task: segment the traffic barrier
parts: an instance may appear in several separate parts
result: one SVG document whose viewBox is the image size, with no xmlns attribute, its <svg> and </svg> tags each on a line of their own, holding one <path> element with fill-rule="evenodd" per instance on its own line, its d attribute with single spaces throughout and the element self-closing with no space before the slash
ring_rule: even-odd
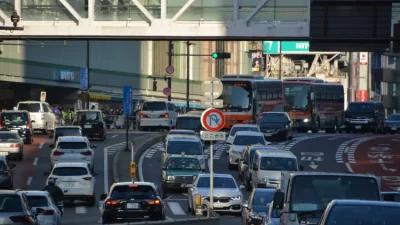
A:
<svg viewBox="0 0 400 225">
<path fill-rule="evenodd" d="M 199 216 L 202 216 L 204 213 L 203 208 L 204 200 L 203 196 L 199 195 L 196 195 L 195 198 L 195 214 Z"/>
</svg>

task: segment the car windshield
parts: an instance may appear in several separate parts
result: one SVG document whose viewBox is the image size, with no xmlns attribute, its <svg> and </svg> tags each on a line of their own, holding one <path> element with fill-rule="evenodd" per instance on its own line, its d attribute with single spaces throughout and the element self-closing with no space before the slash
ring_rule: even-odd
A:
<svg viewBox="0 0 400 225">
<path fill-rule="evenodd" d="M 101 116 L 100 112 L 79 112 L 78 115 L 78 121 L 82 123 L 89 122 L 94 122 L 101 121 Z"/>
<path fill-rule="evenodd" d="M 55 132 L 55 136 L 57 140 L 57 137 L 64 136 L 82 136 L 80 129 L 76 128 L 56 128 Z"/>
<path fill-rule="evenodd" d="M 27 116 L 25 113 L 2 113 L 1 116 L 0 121 L 1 121 L 3 125 L 10 125 L 19 126 L 29 124 Z"/>
<path fill-rule="evenodd" d="M 391 114 L 393 115 L 389 115 L 388 120 L 393 121 L 400 121 L 400 114 Z"/>
<path fill-rule="evenodd" d="M 251 126 L 247 127 L 234 127 L 231 129 L 230 136 L 235 136 L 238 131 L 248 131 L 259 132 L 259 128 L 254 126 Z"/>
<path fill-rule="evenodd" d="M 241 82 L 223 81 L 223 88 L 222 95 L 218 98 L 223 100 L 223 111 L 239 112 L 248 111 L 251 109 L 251 105 L 252 95 L 253 90 L 251 82 L 245 81 Z"/>
<path fill-rule="evenodd" d="M 17 212 L 23 212 L 23 209 L 20 196 L 14 195 L 6 195 L 2 194 L 4 195 L 0 195 L 0 212 L 5 212 L 3 213 L 10 212 L 8 213 Z"/>
<path fill-rule="evenodd" d="M 52 173 L 52 175 L 57 176 L 79 176 L 88 175 L 88 172 L 86 168 L 78 167 L 58 167 L 60 168 L 55 168 Z"/>
<path fill-rule="evenodd" d="M 183 130 L 178 131 L 176 130 L 172 130 L 174 131 L 170 131 L 169 134 L 172 135 L 195 135 L 195 132 L 190 130 L 185 131 Z"/>
<path fill-rule="evenodd" d="M 167 154 L 182 154 L 182 152 L 186 154 L 187 155 L 202 155 L 203 153 L 202 145 L 200 142 L 184 141 L 168 141 L 167 150 Z"/>
<path fill-rule="evenodd" d="M 266 205 L 271 203 L 273 200 L 274 195 L 275 191 L 256 191 L 256 192 L 253 197 L 252 203 L 252 207 L 257 208 L 255 211 L 259 212 L 263 211 L 264 213 L 266 210 Z"/>
<path fill-rule="evenodd" d="M 281 113 L 265 113 L 267 114 L 263 114 L 258 120 L 258 123 L 262 124 L 263 123 L 285 123 L 289 120 L 288 119 L 285 114 Z"/>
<path fill-rule="evenodd" d="M 167 165 L 167 169 L 174 170 L 201 170 L 200 164 L 198 159 L 196 158 L 170 158 L 168 161 Z"/>
<path fill-rule="evenodd" d="M 154 199 L 156 198 L 156 194 L 155 194 L 153 189 L 151 186 L 143 185 L 131 185 L 127 186 L 123 185 L 125 186 L 115 186 L 112 191 L 111 194 L 111 198 L 116 199 Z"/>
<path fill-rule="evenodd" d="M 237 186 L 235 182 L 232 178 L 228 177 L 214 177 L 213 182 L 214 185 L 212 186 L 215 188 L 237 188 Z M 202 177 L 198 180 L 197 187 L 200 188 L 209 188 L 210 186 L 210 177 Z"/>
<path fill-rule="evenodd" d="M 176 128 L 178 129 L 182 129 L 193 130 L 197 131 L 202 129 L 202 124 L 201 126 L 200 118 L 198 117 L 178 117 L 177 119 Z"/>
<path fill-rule="evenodd" d="M 304 84 L 284 84 L 285 109 L 285 111 L 299 111 L 304 112 L 308 110 L 310 106 L 309 104 L 310 94 L 310 85 Z"/>
<path fill-rule="evenodd" d="M 352 112 L 361 112 L 359 113 L 366 112 L 373 112 L 374 110 L 374 105 L 372 104 L 368 104 L 357 103 L 353 104 L 349 104 L 347 111 Z"/>
<path fill-rule="evenodd" d="M 20 138 L 18 134 L 16 133 L 1 133 L 0 131 L 0 142 L 18 141 L 20 140 Z"/>
<path fill-rule="evenodd" d="M 142 111 L 167 111 L 166 104 L 165 102 L 145 102 L 142 107 Z"/>
<path fill-rule="evenodd" d="M 47 198 L 43 196 L 27 196 L 29 205 L 32 207 L 45 207 L 49 205 Z"/>
<path fill-rule="evenodd" d="M 238 135 L 240 136 L 235 136 L 235 138 L 233 142 L 233 145 L 249 145 L 260 144 L 264 145 L 266 144 L 264 138 L 262 136 L 258 136 Z"/>
<path fill-rule="evenodd" d="M 383 205 L 376 206 L 366 205 L 337 205 L 333 207 L 328 216 L 326 224 L 330 225 L 334 225 L 338 224 L 343 225 L 400 225 L 400 218 L 399 214 L 400 210 L 400 207 L 387 206 Z"/>
<path fill-rule="evenodd" d="M 35 113 L 40 112 L 41 108 L 40 109 L 40 104 L 38 103 L 20 103 L 18 106 L 18 110 L 27 110 L 28 112 Z"/>
<path fill-rule="evenodd" d="M 297 163 L 296 159 L 290 158 L 267 157 L 266 157 L 262 157 L 261 160 L 260 166 L 260 170 L 267 170 L 286 171 L 297 171 Z"/>
<path fill-rule="evenodd" d="M 299 212 L 319 210 L 324 210 L 329 202 L 330 202 L 334 199 L 347 199 L 370 200 L 380 201 L 380 194 L 378 185 L 376 179 L 370 177 L 350 176 L 326 175 L 317 175 L 311 176 L 302 175 L 294 178 L 292 182 L 292 193 L 290 203 L 290 207 L 292 211 Z"/>
<path fill-rule="evenodd" d="M 59 142 L 57 146 L 57 149 L 87 149 L 88 147 L 87 143 L 85 142 Z"/>
</svg>

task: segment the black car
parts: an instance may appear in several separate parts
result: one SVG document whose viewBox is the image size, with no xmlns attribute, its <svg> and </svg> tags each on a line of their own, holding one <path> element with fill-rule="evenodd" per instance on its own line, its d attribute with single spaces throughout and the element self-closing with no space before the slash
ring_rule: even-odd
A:
<svg viewBox="0 0 400 225">
<path fill-rule="evenodd" d="M 13 130 L 17 130 L 18 133 L 23 139 L 26 144 L 32 144 L 34 141 L 34 134 L 32 126 L 32 123 L 35 123 L 31 119 L 29 112 L 24 110 L 14 111 L 8 110 L 0 113 L 0 129 L 7 128 L 5 129 Z"/>
<path fill-rule="evenodd" d="M 391 133 L 392 134 L 396 133 L 400 133 L 400 114 L 391 114 L 393 115 L 389 115 L 389 116 L 385 122 L 385 132 Z"/>
<path fill-rule="evenodd" d="M 276 189 L 259 188 L 255 188 L 250 195 L 248 202 L 244 202 L 242 205 L 243 210 L 242 211 L 242 225 L 261 225 L 263 224 L 263 220 L 267 215 L 267 207 L 266 205 L 271 203 L 273 200 Z"/>
<path fill-rule="evenodd" d="M 106 138 L 106 133 L 105 124 L 102 117 L 102 112 L 99 110 L 78 110 L 74 116 L 73 125 L 82 127 L 82 136 L 85 136 L 89 138 L 98 138 L 102 140 L 103 142 Z"/>
<path fill-rule="evenodd" d="M 260 128 L 260 131 L 263 133 L 267 140 L 281 140 L 285 141 L 293 139 L 292 122 L 288 114 L 284 112 L 265 112 L 267 113 L 262 113 L 257 120 L 257 124 Z"/>
<path fill-rule="evenodd" d="M 109 194 L 101 194 L 101 201 L 104 201 L 104 211 L 102 217 L 103 224 L 108 224 L 116 222 L 119 220 L 139 220 L 148 219 L 157 221 L 166 219 L 166 209 L 165 202 L 162 200 L 166 198 L 166 195 L 161 196 L 160 192 L 155 184 L 150 182 L 123 182 L 119 183 L 114 183 L 110 189 Z"/>
<path fill-rule="evenodd" d="M 7 157 L 5 156 L 0 156 L 0 189 L 7 189 L 12 190 L 13 188 L 13 173 L 12 169 L 17 165 L 13 164 L 9 164 L 9 161 Z"/>
<path fill-rule="evenodd" d="M 350 102 L 347 109 L 345 112 L 345 128 L 347 133 L 361 131 L 361 132 L 370 131 L 374 133 L 383 133 L 385 125 L 385 113 L 383 104 L 380 102 Z"/>
</svg>

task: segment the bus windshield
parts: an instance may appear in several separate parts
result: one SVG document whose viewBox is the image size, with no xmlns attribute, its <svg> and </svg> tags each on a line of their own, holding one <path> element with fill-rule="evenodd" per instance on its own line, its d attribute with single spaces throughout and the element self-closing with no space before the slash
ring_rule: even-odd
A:
<svg viewBox="0 0 400 225">
<path fill-rule="evenodd" d="M 251 82 L 247 81 L 223 81 L 223 91 L 221 96 L 222 97 L 218 98 L 223 100 L 224 111 L 239 112 L 248 111 L 252 108 L 250 104 L 252 99 L 252 86 Z"/>
<path fill-rule="evenodd" d="M 309 103 L 310 95 L 310 85 L 304 84 L 284 84 L 285 109 L 287 111 L 299 111 L 304 112 L 308 111 L 309 107 L 310 107 Z"/>
</svg>

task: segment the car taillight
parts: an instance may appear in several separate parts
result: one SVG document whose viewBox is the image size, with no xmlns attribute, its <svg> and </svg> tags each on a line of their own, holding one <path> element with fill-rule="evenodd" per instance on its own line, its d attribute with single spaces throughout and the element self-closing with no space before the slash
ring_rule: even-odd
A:
<svg viewBox="0 0 400 225">
<path fill-rule="evenodd" d="M 153 201 L 148 201 L 148 204 L 151 205 L 157 205 L 161 203 L 160 200 L 155 200 Z"/>
<path fill-rule="evenodd" d="M 11 218 L 9 219 L 16 223 L 29 223 L 30 221 L 29 217 L 27 216 L 12 216 L 8 218 Z"/>
<path fill-rule="evenodd" d="M 159 118 L 169 118 L 169 114 L 167 113 L 164 114 L 159 116 Z"/>
<path fill-rule="evenodd" d="M 140 118 L 149 118 L 149 116 L 145 114 L 141 113 L 140 116 Z"/>
<path fill-rule="evenodd" d="M 55 213 L 55 211 L 53 210 L 47 210 L 42 214 L 45 215 L 54 215 Z"/>
<path fill-rule="evenodd" d="M 118 205 L 118 201 L 114 200 L 109 200 L 105 202 L 106 206 L 114 206 Z"/>
<path fill-rule="evenodd" d="M 88 156 L 92 155 L 92 152 L 88 150 L 89 151 L 83 152 L 79 153 L 82 155 Z"/>
<path fill-rule="evenodd" d="M 92 179 L 92 177 L 84 177 L 86 178 L 81 178 L 87 181 L 91 181 Z"/>
<path fill-rule="evenodd" d="M 20 147 L 22 146 L 18 143 L 19 144 L 11 144 L 10 147 L 13 148 Z"/>
<path fill-rule="evenodd" d="M 56 150 L 53 152 L 54 157 L 55 156 L 65 155 L 64 154 L 64 153 Z"/>
<path fill-rule="evenodd" d="M 9 171 L 4 171 L 3 170 L 2 175 L 6 176 L 10 175 Z"/>
</svg>

